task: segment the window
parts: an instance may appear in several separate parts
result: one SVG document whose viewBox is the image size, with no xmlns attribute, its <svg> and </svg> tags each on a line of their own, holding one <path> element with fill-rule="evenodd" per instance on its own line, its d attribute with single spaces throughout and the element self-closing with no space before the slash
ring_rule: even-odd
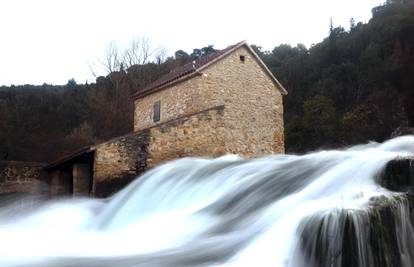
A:
<svg viewBox="0 0 414 267">
<path fill-rule="evenodd" d="M 245 61 L 245 56 L 244 55 L 240 55 L 240 61 L 244 63 Z"/>
<path fill-rule="evenodd" d="M 154 103 L 153 110 L 154 108 L 153 113 L 153 121 L 156 122 L 160 121 L 161 104 L 161 102 L 159 101 L 157 101 Z"/>
</svg>

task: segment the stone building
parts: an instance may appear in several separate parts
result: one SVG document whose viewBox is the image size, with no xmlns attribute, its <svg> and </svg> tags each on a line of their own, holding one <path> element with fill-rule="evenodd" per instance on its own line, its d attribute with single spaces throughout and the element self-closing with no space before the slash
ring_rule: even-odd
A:
<svg viewBox="0 0 414 267">
<path fill-rule="evenodd" d="M 99 197 L 109 196 L 120 189 L 145 170 L 166 161 L 185 156 L 214 157 L 230 153 L 248 157 L 284 152 L 283 97 L 287 92 L 247 43 L 243 41 L 177 68 L 136 93 L 133 97 L 135 106 L 134 117 L 134 132 L 94 146 L 84 148 L 57 160 L 44 168 L 48 174 L 46 180 L 50 186 L 51 196 L 66 195 L 87 195 Z"/>
<path fill-rule="evenodd" d="M 249 157 L 284 152 L 283 103 L 282 96 L 288 93 L 246 42 L 241 42 L 176 69 L 135 94 L 134 130 L 137 132 L 185 117 L 196 122 L 191 125 L 181 125 L 167 132 L 158 132 L 151 135 L 150 149 L 152 162 L 157 164 L 161 161 L 182 156 L 214 156 L 231 153 Z M 202 114 L 210 111 L 211 119 L 203 125 L 198 125 L 197 118 Z M 213 114 L 211 110 L 220 110 Z"/>
</svg>

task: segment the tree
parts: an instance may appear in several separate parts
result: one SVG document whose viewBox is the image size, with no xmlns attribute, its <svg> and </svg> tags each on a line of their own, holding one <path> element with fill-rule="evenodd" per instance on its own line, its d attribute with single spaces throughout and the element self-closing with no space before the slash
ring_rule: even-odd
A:
<svg viewBox="0 0 414 267">
<path fill-rule="evenodd" d="M 69 80 L 68 81 L 66 85 L 67 88 L 72 89 L 76 88 L 77 84 L 74 78 L 72 78 Z"/>
<path fill-rule="evenodd" d="M 125 71 L 135 65 L 144 65 L 151 62 L 156 62 L 158 65 L 165 61 L 165 49 L 158 47 L 153 47 L 149 39 L 145 37 L 136 37 L 130 41 L 129 45 L 123 50 L 121 50 L 116 42 L 110 42 L 103 56 L 94 63 L 88 65 L 93 76 L 96 78 L 102 75 L 107 75 L 113 72 Z"/>
<path fill-rule="evenodd" d="M 333 146 L 338 138 L 337 122 L 336 111 L 332 100 L 324 96 L 319 95 L 307 100 L 303 104 L 303 115 L 301 118 L 297 116 L 287 123 L 287 130 L 286 134 L 288 143 L 293 143 L 294 148 L 300 151 L 306 151 L 316 149 L 322 147 L 329 147 Z"/>
<path fill-rule="evenodd" d="M 140 38 L 136 38 L 132 39 L 129 45 L 124 51 L 122 54 L 122 62 L 126 68 L 128 68 L 134 65 L 141 65 L 145 64 L 149 62 L 151 56 L 155 53 L 156 53 L 157 49 L 152 48 L 149 39 L 145 37 L 138 37 Z"/>
<path fill-rule="evenodd" d="M 368 141 L 376 136 L 376 124 L 374 111 L 370 109 L 367 105 L 358 105 L 353 109 L 349 112 L 345 113 L 342 119 L 343 135 L 345 143 L 360 143 Z"/>
<path fill-rule="evenodd" d="M 175 57 L 175 59 L 179 60 L 184 61 L 188 60 L 189 56 L 189 54 L 182 50 L 177 50 L 174 55 Z"/>
<path fill-rule="evenodd" d="M 319 143 L 322 144 L 326 142 L 325 138 L 334 138 L 335 132 L 335 124 L 337 120 L 336 115 L 336 111 L 333 102 L 330 98 L 324 96 L 318 95 L 305 101 L 303 105 L 303 112 L 304 126 L 312 138 Z"/>
<path fill-rule="evenodd" d="M 206 56 L 207 55 L 215 52 L 217 50 L 215 50 L 213 45 L 208 45 L 208 46 L 201 48 L 201 50 L 202 56 Z"/>
<path fill-rule="evenodd" d="M 118 46 L 115 42 L 110 42 L 106 51 L 103 59 L 100 60 L 100 63 L 107 73 L 111 73 L 112 72 L 117 71 L 120 69 L 122 61 L 120 52 Z"/>
<path fill-rule="evenodd" d="M 195 59 L 198 59 L 202 57 L 202 53 L 201 49 L 193 49 L 193 51 L 191 55 L 190 56 Z"/>
<path fill-rule="evenodd" d="M 355 19 L 351 17 L 350 22 L 350 31 L 354 30 L 356 27 Z"/>
</svg>

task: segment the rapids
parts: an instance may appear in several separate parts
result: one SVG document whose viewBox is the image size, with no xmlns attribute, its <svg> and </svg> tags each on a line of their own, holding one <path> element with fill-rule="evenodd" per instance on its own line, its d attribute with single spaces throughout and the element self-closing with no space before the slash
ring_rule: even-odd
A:
<svg viewBox="0 0 414 267">
<path fill-rule="evenodd" d="M 65 266 L 63 267 L 210 266 L 377 266 L 379 261 L 375 255 L 380 250 L 368 244 L 372 241 L 372 227 L 377 217 L 372 204 L 380 200 L 392 206 L 393 217 L 391 224 L 395 233 L 395 247 L 398 251 L 398 259 L 386 260 L 383 266 L 390 266 L 394 263 L 404 266 L 411 266 L 414 259 L 414 234 L 407 200 L 398 192 L 392 192 L 380 186 L 377 179 L 388 162 L 398 157 L 408 157 L 414 154 L 414 136 L 404 136 L 380 144 L 374 143 L 352 147 L 344 150 L 321 151 L 303 155 L 276 155 L 252 159 L 244 159 L 232 154 L 215 159 L 185 158 L 170 162 L 146 172 L 121 191 L 110 198 L 105 200 L 80 198 L 35 203 L 23 208 L 24 202 L 0 208 L 0 267 Z M 357 257 L 347 255 L 356 251 Z"/>
</svg>

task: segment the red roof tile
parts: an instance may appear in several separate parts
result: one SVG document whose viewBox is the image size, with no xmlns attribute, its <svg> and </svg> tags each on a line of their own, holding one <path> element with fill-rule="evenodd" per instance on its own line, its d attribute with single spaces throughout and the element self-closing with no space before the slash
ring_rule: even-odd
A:
<svg viewBox="0 0 414 267">
<path fill-rule="evenodd" d="M 133 95 L 133 98 L 138 98 L 142 96 L 147 95 L 161 87 L 165 85 L 175 81 L 189 74 L 194 73 L 199 69 L 209 63 L 213 62 L 221 56 L 225 54 L 235 48 L 245 44 L 245 40 L 234 45 L 232 45 L 222 50 L 219 50 L 196 60 L 179 67 L 175 68 L 165 75 L 143 88 Z"/>
<path fill-rule="evenodd" d="M 249 45 L 248 46 L 245 40 L 236 44 L 210 54 L 172 70 L 167 74 L 158 79 L 140 90 L 131 97 L 134 99 L 141 98 L 165 87 L 169 85 L 182 79 L 188 78 L 202 70 L 204 68 L 231 53 L 238 48 L 245 44 L 248 49 L 258 61 L 263 69 L 270 77 L 284 96 L 288 93 L 286 90 L 274 76 L 260 58 Z"/>
</svg>

